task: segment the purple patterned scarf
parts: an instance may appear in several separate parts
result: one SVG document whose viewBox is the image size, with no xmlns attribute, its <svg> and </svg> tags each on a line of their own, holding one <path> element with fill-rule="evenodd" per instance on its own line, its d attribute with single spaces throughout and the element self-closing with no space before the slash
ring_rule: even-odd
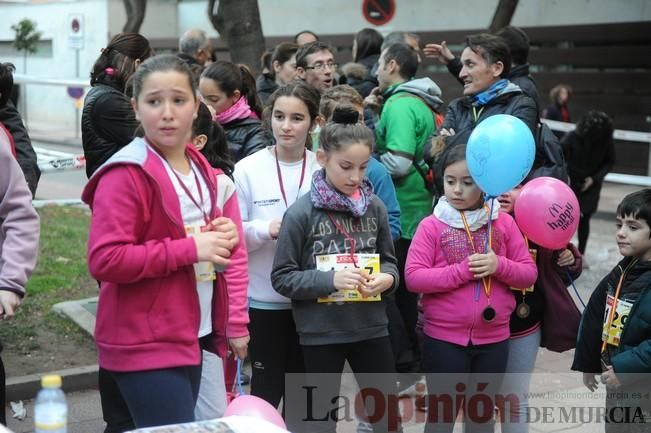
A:
<svg viewBox="0 0 651 433">
<path fill-rule="evenodd" d="M 335 211 L 350 212 L 353 216 L 358 218 L 362 216 L 366 213 L 367 209 L 373 195 L 373 187 L 369 180 L 365 178 L 362 182 L 360 188 L 361 196 L 359 200 L 354 200 L 338 191 L 326 181 L 325 169 L 320 169 L 313 174 L 310 197 L 313 204 L 316 208 Z"/>
</svg>

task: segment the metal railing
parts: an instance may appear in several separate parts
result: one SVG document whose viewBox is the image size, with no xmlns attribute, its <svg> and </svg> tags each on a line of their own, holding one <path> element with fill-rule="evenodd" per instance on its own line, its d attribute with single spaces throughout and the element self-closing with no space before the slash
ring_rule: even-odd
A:
<svg viewBox="0 0 651 433">
<path fill-rule="evenodd" d="M 27 85 L 51 86 L 73 88 L 81 88 L 85 90 L 81 96 L 85 95 L 86 91 L 90 86 L 88 79 L 77 78 L 73 79 L 50 78 L 44 77 L 35 77 L 22 74 L 14 74 L 14 83 L 20 86 L 20 102 L 21 106 L 20 108 L 24 123 L 28 128 L 30 119 L 27 101 Z M 74 137 L 78 139 L 80 130 L 80 117 L 82 101 L 76 101 L 79 103 L 75 109 L 75 114 L 74 127 L 75 125 Z"/>
</svg>

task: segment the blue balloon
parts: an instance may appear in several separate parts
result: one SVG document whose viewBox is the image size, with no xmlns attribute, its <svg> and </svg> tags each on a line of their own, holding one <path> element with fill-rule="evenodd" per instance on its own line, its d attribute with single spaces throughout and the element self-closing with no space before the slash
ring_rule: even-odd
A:
<svg viewBox="0 0 651 433">
<path fill-rule="evenodd" d="M 535 155 L 535 144 L 533 135 L 527 125 L 521 120 L 513 116 L 504 114 L 498 114 L 487 118 L 479 123 L 471 133 L 467 145 L 466 158 L 469 172 L 477 185 L 490 197 L 496 197 L 512 189 L 522 182 L 532 168 Z"/>
</svg>

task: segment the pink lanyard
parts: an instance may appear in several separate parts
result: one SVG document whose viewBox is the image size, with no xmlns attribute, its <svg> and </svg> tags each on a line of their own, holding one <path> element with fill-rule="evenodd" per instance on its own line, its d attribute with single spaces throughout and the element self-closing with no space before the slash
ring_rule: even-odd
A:
<svg viewBox="0 0 651 433">
<path fill-rule="evenodd" d="M 355 241 L 350 235 L 334 218 L 330 213 L 326 213 L 330 220 L 351 244 L 351 248 L 350 257 L 352 261 L 355 268 L 358 268 L 357 262 L 355 256 Z"/>
<path fill-rule="evenodd" d="M 274 152 L 276 164 L 277 171 L 277 175 L 282 196 L 284 202 L 286 207 L 288 207 L 288 204 L 285 191 L 279 162 L 276 148 L 274 145 Z M 306 151 L 304 148 L 302 164 L 301 173 L 298 190 L 297 198 L 300 193 L 300 189 L 304 180 L 304 177 L 306 169 Z"/>
<path fill-rule="evenodd" d="M 210 215 L 205 213 L 204 204 L 204 200 L 201 185 L 197 174 L 189 157 L 185 155 L 195 180 L 199 195 L 199 200 L 197 201 L 176 171 L 167 160 L 163 154 L 154 146 L 151 146 L 159 155 L 167 165 L 176 178 L 182 189 L 194 205 L 201 213 L 206 225 L 210 225 Z M 215 205 L 214 200 L 211 199 L 211 207 L 210 214 L 214 214 Z"/>
</svg>

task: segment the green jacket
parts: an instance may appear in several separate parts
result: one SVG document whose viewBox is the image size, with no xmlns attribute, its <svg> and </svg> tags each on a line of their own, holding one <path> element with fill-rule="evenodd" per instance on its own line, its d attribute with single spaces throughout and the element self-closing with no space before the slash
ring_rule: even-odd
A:
<svg viewBox="0 0 651 433">
<path fill-rule="evenodd" d="M 440 93 L 436 84 L 427 77 L 402 83 L 385 90 L 384 96 L 386 101 L 382 109 L 379 122 L 376 127 L 376 151 L 381 155 L 387 152 L 412 160 L 421 161 L 425 144 L 430 146 L 429 139 L 435 130 L 434 112 L 442 103 L 436 92 Z M 392 175 L 401 212 L 402 237 L 406 239 L 412 238 L 420 221 L 432 212 L 432 194 L 427 190 L 423 178 L 412 165 L 406 175 L 397 176 L 387 167 Z"/>
</svg>

